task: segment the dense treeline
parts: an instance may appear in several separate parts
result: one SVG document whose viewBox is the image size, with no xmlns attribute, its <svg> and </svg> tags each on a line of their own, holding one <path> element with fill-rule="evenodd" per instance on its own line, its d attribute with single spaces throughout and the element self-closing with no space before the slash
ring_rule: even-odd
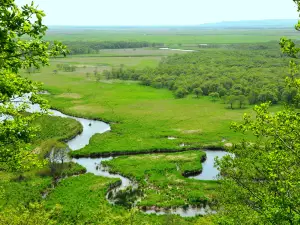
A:
<svg viewBox="0 0 300 225">
<path fill-rule="evenodd" d="M 201 49 L 212 48 L 217 49 L 224 48 L 222 49 L 241 50 L 245 50 L 243 51 L 249 50 L 253 51 L 254 50 L 267 50 L 270 54 L 270 52 L 279 54 L 278 45 L 278 41 L 269 41 L 271 42 L 263 43 L 254 43 L 256 44 L 251 43 L 247 43 L 231 44 L 200 44 L 197 46 Z"/>
<path fill-rule="evenodd" d="M 83 42 L 74 41 L 70 41 L 72 42 L 65 42 L 69 49 L 71 54 L 90 54 L 97 53 L 102 49 L 118 49 L 133 48 L 154 47 L 163 46 L 163 44 L 159 43 L 153 43 L 142 41 L 144 42 L 138 41 L 112 41 L 94 42 L 86 41 L 88 42 L 81 41 Z"/>
<path fill-rule="evenodd" d="M 58 70 L 60 70 L 66 72 L 72 72 L 76 71 L 76 67 L 75 65 L 63 64 L 57 64 L 56 66 Z"/>
<path fill-rule="evenodd" d="M 167 88 L 173 91 L 176 97 L 181 98 L 189 94 L 193 94 L 197 97 L 202 95 L 207 96 L 211 96 L 213 100 L 220 98 L 232 108 L 237 105 L 241 108 L 247 103 L 256 104 L 261 102 L 270 101 L 275 104 L 281 101 L 293 102 L 293 98 L 296 94 L 295 90 L 287 88 L 285 84 L 285 78 L 288 72 L 286 66 L 289 60 L 278 51 L 270 51 L 270 46 L 266 45 L 265 47 L 254 45 L 251 48 L 247 45 L 241 50 L 237 47 L 229 49 L 204 49 L 197 52 L 183 55 L 175 55 L 163 59 L 157 68 L 148 68 L 141 70 L 137 70 L 133 68 L 124 69 L 123 67 L 113 69 L 112 71 L 105 71 L 104 76 L 108 79 L 124 79 L 139 80 L 143 85 L 152 86 L 156 88 Z"/>
</svg>

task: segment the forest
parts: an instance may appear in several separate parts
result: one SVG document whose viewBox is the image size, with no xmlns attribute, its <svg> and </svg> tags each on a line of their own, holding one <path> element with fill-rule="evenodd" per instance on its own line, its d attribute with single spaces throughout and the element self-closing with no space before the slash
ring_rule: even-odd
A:
<svg viewBox="0 0 300 225">
<path fill-rule="evenodd" d="M 105 41 L 101 42 L 81 41 L 68 41 L 64 42 L 68 47 L 70 54 L 93 54 L 98 53 L 103 49 L 121 49 L 134 48 L 132 49 L 147 47 L 156 47 L 163 46 L 163 44 L 161 43 L 154 43 L 143 41 Z"/>
<path fill-rule="evenodd" d="M 285 78 L 287 74 L 286 66 L 289 60 L 285 55 L 277 51 L 278 47 L 278 43 L 271 42 L 266 44 L 238 45 L 219 46 L 219 48 L 211 48 L 208 50 L 200 50 L 192 54 L 170 56 L 162 60 L 157 68 L 147 68 L 143 69 L 127 68 L 122 67 L 118 68 L 113 68 L 112 71 L 104 71 L 102 75 L 109 79 L 137 80 L 143 85 L 150 86 L 156 88 L 166 88 L 172 91 L 177 98 L 182 98 L 190 94 L 194 94 L 198 98 L 201 96 L 210 96 L 215 99 L 221 99 L 232 108 L 236 105 L 240 108 L 247 104 L 256 104 L 271 101 L 274 105 L 282 102 L 293 103 L 293 100 L 297 93 L 296 89 L 286 87 L 285 82 Z"/>
</svg>

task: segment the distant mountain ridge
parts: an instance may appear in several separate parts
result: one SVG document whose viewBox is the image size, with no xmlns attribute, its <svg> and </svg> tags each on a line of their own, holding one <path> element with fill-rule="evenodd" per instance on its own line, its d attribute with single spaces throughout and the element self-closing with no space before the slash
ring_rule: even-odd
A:
<svg viewBox="0 0 300 225">
<path fill-rule="evenodd" d="M 272 29 L 279 28 L 277 29 L 288 28 L 293 28 L 296 23 L 297 23 L 298 19 L 270 19 L 268 20 L 255 20 L 233 21 L 226 21 L 213 23 L 209 23 L 194 25 L 164 25 L 158 26 L 160 25 L 146 26 L 133 26 L 135 25 L 127 26 L 123 25 L 115 26 L 110 26 L 112 25 L 107 26 L 101 25 L 103 26 L 90 26 L 86 25 L 86 26 L 80 25 L 82 26 L 58 25 L 50 25 L 48 26 L 50 30 L 71 29 L 119 29 L 138 28 L 136 29 L 145 28 L 154 28 L 159 29 L 164 28 L 162 29 L 169 28 L 178 28 L 187 29 L 191 28 L 214 29 L 244 29 L 242 28 L 249 29 Z"/>
</svg>

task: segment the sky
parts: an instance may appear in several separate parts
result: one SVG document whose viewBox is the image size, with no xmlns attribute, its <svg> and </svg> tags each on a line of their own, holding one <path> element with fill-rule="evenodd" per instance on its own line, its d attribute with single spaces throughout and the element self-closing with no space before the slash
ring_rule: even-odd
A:
<svg viewBox="0 0 300 225">
<path fill-rule="evenodd" d="M 47 15 L 43 22 L 47 25 L 100 26 L 114 26 L 121 25 L 130 26 L 135 25 L 139 26 L 160 25 L 196 25 L 206 23 L 212 23 L 224 21 L 256 20 L 269 19 L 293 19 L 298 18 L 295 5 L 292 0 L 34 0 L 35 4 L 45 11 Z M 31 2 L 31 0 L 16 0 L 17 5 L 23 5 Z"/>
</svg>

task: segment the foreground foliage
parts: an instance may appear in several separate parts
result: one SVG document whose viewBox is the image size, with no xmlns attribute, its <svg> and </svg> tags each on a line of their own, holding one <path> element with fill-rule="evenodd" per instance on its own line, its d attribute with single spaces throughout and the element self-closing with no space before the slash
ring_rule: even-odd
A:
<svg viewBox="0 0 300 225">
<path fill-rule="evenodd" d="M 36 129 L 28 124 L 36 117 L 36 114 L 30 116 L 24 117 L 24 113 L 27 108 L 27 102 L 40 104 L 43 110 L 47 109 L 46 102 L 39 97 L 38 93 L 41 89 L 41 85 L 18 75 L 19 69 L 34 67 L 39 68 L 42 66 L 48 65 L 49 57 L 62 53 L 66 54 L 65 46 L 55 42 L 52 47 L 48 42 L 43 41 L 42 38 L 46 31 L 47 27 L 42 24 L 42 19 L 45 15 L 43 11 L 37 9 L 33 4 L 24 6 L 20 8 L 16 5 L 14 0 L 0 0 L 0 24 L 1 28 L 0 35 L 0 101 L 0 112 L 1 116 L 0 121 L 0 163 L 5 163 L 8 169 L 15 171 L 22 171 L 27 170 L 31 167 L 41 166 L 35 155 L 30 152 L 29 144 Z M 18 98 L 30 93 L 27 100 L 23 100 Z"/>
<path fill-rule="evenodd" d="M 221 182 L 221 189 L 218 198 L 220 202 L 219 221 L 220 224 L 300 224 L 300 209 L 299 205 L 300 197 L 300 127 L 300 114 L 292 107 L 299 104 L 299 99 L 300 81 L 297 77 L 299 71 L 299 67 L 294 59 L 290 61 L 289 68 L 290 76 L 286 78 L 287 86 L 296 90 L 293 100 L 295 104 L 288 106 L 283 110 L 274 114 L 269 112 L 269 103 L 265 103 L 254 108 L 256 115 L 255 119 L 245 113 L 243 124 L 234 123 L 233 128 L 240 132 L 251 132 L 258 138 L 254 143 L 247 140 L 245 140 L 235 148 L 230 150 L 232 154 L 225 157 L 221 160 L 216 161 L 223 175 Z M 283 53 L 295 59 L 300 51 L 292 41 L 282 37 L 280 44 Z M 300 1 L 294 0 L 298 7 L 298 11 L 300 11 Z M 299 24 L 295 27 L 299 31 Z"/>
<path fill-rule="evenodd" d="M 6 208 L 4 211 L 0 212 L 0 224 L 6 225 L 37 225 L 35 224 L 44 225 L 54 225 L 58 223 L 54 220 L 52 218 L 56 215 L 57 211 L 53 210 L 45 210 L 44 206 L 42 204 L 36 203 L 30 203 L 28 208 L 27 208 L 23 206 L 19 206 L 16 208 Z"/>
<path fill-rule="evenodd" d="M 246 115 L 244 124 L 234 126 L 238 131 L 252 131 L 257 137 L 256 143 L 251 143 L 246 140 L 234 149 L 229 151 L 236 156 L 227 156 L 218 163 L 223 175 L 222 189 L 218 198 L 222 204 L 221 212 L 225 215 L 223 224 L 234 224 L 247 222 L 249 224 L 300 224 L 299 204 L 300 194 L 299 178 L 300 173 L 299 164 L 300 147 L 299 138 L 300 118 L 298 113 L 290 109 L 279 112 L 274 115 L 268 112 L 268 104 L 263 105 L 255 108 L 257 114 L 256 120 L 252 120 Z"/>
</svg>

